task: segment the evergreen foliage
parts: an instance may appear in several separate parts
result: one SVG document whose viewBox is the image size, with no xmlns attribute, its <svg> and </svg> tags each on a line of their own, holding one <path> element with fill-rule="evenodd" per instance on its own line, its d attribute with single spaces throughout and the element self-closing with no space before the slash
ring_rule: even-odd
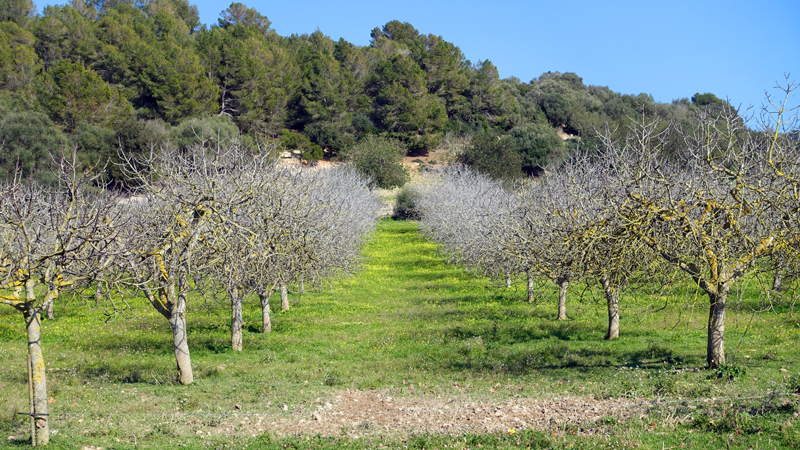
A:
<svg viewBox="0 0 800 450">
<path fill-rule="evenodd" d="M 515 141 L 510 136 L 500 136 L 486 132 L 474 138 L 472 144 L 466 148 L 464 152 L 459 155 L 458 162 L 486 175 L 496 179 L 512 180 L 522 177 L 523 158 L 517 150 Z"/>
<path fill-rule="evenodd" d="M 154 120 L 180 128 L 169 135 L 185 140 L 186 121 L 219 115 L 232 119 L 224 126 L 226 133 L 270 139 L 279 138 L 283 129 L 302 134 L 304 160 L 336 156 L 369 135 L 380 134 L 401 141 L 413 154 L 423 154 L 437 146 L 444 133 L 508 137 L 501 146 L 481 137 L 463 161 L 471 161 L 489 170 L 491 155 L 500 155 L 510 169 L 490 172 L 516 177 L 519 173 L 534 174 L 579 148 L 592 149 L 598 146 L 597 132 L 607 127 L 622 136 L 627 115 L 642 115 L 683 124 L 700 109 L 719 109 L 728 103 L 709 92 L 664 104 L 656 103 L 649 94 L 624 95 L 602 86 L 586 85 L 576 73 L 548 72 L 527 83 L 513 77 L 500 80 L 498 68 L 486 58 L 472 64 L 457 45 L 440 36 L 419 31 L 410 23 L 394 20 L 372 30 L 370 44 L 361 48 L 343 39 L 335 41 L 318 29 L 310 34 L 279 36 L 265 15 L 241 3 L 231 3 L 210 26 L 200 24 L 197 8 L 186 0 L 161 0 L 149 2 L 74 0 L 67 5 L 47 6 L 39 16 L 30 0 L 0 0 L 0 117 L 13 112 L 36 111 L 46 114 L 59 130 L 76 136 L 81 123 L 92 124 L 121 135 L 129 135 L 130 120 Z M 566 143 L 557 136 L 559 131 L 571 136 Z M 489 155 L 479 155 L 483 148 L 490 149 Z M 676 153 L 679 142 L 671 137 Z"/>
<path fill-rule="evenodd" d="M 56 183 L 55 179 L 47 169 L 48 165 L 51 161 L 50 155 L 58 152 L 61 147 L 69 145 L 67 138 L 46 115 L 33 111 L 25 111 L 6 115 L 0 122 L 0 143 L 4 144 L 0 150 L 0 170 L 4 177 L 13 176 L 19 167 L 19 174 L 24 177 L 34 177 L 39 181 L 45 184 Z"/>
<path fill-rule="evenodd" d="M 402 162 L 407 150 L 401 141 L 383 136 L 369 135 L 361 141 L 346 150 L 343 155 L 343 159 L 371 179 L 370 186 L 385 189 L 402 186 L 409 180 L 409 174 Z"/>
</svg>

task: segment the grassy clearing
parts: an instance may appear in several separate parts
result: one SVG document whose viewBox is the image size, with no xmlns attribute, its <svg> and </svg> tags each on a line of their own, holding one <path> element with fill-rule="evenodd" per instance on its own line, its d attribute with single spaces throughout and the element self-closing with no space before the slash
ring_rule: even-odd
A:
<svg viewBox="0 0 800 450">
<path fill-rule="evenodd" d="M 189 448 L 478 448 L 724 448 L 800 448 L 800 423 L 797 397 L 738 399 L 800 388 L 800 365 L 795 350 L 800 336 L 799 320 L 778 302 L 774 313 L 751 314 L 760 299 L 747 289 L 729 309 L 726 346 L 736 365 L 736 382 L 700 368 L 705 365 L 705 298 L 687 286 L 666 298 L 628 295 L 622 299 L 621 338 L 611 342 L 603 341 L 606 318 L 601 296 L 581 286 L 572 289 L 568 307 L 569 321 L 555 322 L 556 290 L 542 288 L 539 302 L 527 304 L 522 281 L 509 289 L 491 280 L 472 276 L 446 263 L 434 245 L 420 238 L 413 223 L 383 221 L 374 240 L 366 247 L 367 265 L 358 277 L 313 293 L 291 296 L 292 310 L 274 313 L 274 333 L 260 335 L 260 310 L 254 297 L 245 306 L 244 353 L 230 351 L 226 303 L 195 298 L 187 318 L 196 383 L 187 387 L 173 384 L 174 366 L 169 325 L 140 299 L 133 301 L 138 318 L 103 324 L 101 311 L 79 304 L 57 304 L 57 320 L 43 324 L 44 348 L 48 369 L 54 448 L 78 448 L 89 445 L 111 448 L 161 448 L 183 444 Z M 369 430 L 369 423 L 345 427 L 335 436 L 312 435 L 271 428 L 267 421 L 303 420 L 347 389 L 380 391 L 405 400 L 443 399 L 460 404 L 479 402 L 500 404 L 522 398 L 551 399 L 567 396 L 637 402 L 664 399 L 686 400 L 622 420 L 610 416 L 590 426 L 566 425 L 483 434 L 408 434 Z M 15 413 L 27 410 L 24 331 L 19 314 L 7 307 L 0 311 L 0 446 L 23 447 L 28 444 L 27 422 Z M 724 402 L 692 402 L 709 397 L 735 398 Z"/>
</svg>

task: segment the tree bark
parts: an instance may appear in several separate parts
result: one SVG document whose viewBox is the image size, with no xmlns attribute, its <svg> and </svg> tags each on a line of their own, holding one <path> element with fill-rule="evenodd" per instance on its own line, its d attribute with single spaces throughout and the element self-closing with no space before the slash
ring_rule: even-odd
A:
<svg viewBox="0 0 800 450">
<path fill-rule="evenodd" d="M 54 320 L 54 304 L 55 300 L 52 300 L 54 301 L 49 302 L 46 307 L 46 319 L 49 320 Z"/>
<path fill-rule="evenodd" d="M 619 337 L 619 288 L 613 284 L 608 276 L 604 275 L 601 278 L 601 282 L 607 300 L 608 318 L 608 326 L 607 333 L 605 337 L 606 340 L 612 340 Z"/>
<path fill-rule="evenodd" d="M 534 288 L 533 275 L 531 271 L 528 272 L 527 285 L 527 295 L 528 301 L 529 303 L 533 303 L 534 299 Z"/>
<path fill-rule="evenodd" d="M 286 311 L 290 309 L 290 307 L 288 297 L 288 291 L 287 287 L 285 283 L 280 284 L 281 306 L 282 311 Z"/>
<path fill-rule="evenodd" d="M 178 373 L 178 382 L 184 385 L 192 384 L 193 380 L 193 375 L 190 354 L 188 344 L 188 336 L 185 316 L 185 312 L 182 307 L 179 311 L 175 308 L 172 315 L 168 320 L 170 324 L 173 334 L 173 341 Z"/>
<path fill-rule="evenodd" d="M 39 311 L 31 305 L 23 311 L 28 339 L 28 353 L 30 357 L 32 390 L 33 394 L 33 416 L 35 423 L 35 435 L 31 437 L 37 445 L 47 445 L 49 441 L 49 427 L 48 404 L 45 367 L 41 346 L 41 328 Z"/>
<path fill-rule="evenodd" d="M 299 282 L 299 293 L 301 294 L 305 294 L 305 288 L 304 281 L 304 277 L 301 276 Z"/>
<path fill-rule="evenodd" d="M 566 298 L 567 290 L 569 283 L 569 279 L 566 277 L 562 277 L 557 280 L 557 282 L 559 289 L 558 309 L 558 313 L 557 320 L 567 320 L 566 309 Z"/>
<path fill-rule="evenodd" d="M 786 265 L 785 258 L 782 256 L 776 258 L 776 265 L 773 277 L 772 290 L 776 291 L 780 290 L 782 283 L 783 276 Z"/>
<path fill-rule="evenodd" d="M 242 309 L 242 291 L 235 287 L 229 291 L 231 299 L 231 347 L 233 351 L 242 351 L 243 346 L 242 341 L 242 330 L 243 326 Z"/>
<path fill-rule="evenodd" d="M 259 298 L 261 303 L 262 309 L 262 333 L 267 333 L 271 332 L 271 318 L 270 305 L 269 301 L 272 294 L 272 290 L 264 293 L 259 294 Z"/>
<path fill-rule="evenodd" d="M 710 307 L 708 323 L 707 356 L 707 361 L 709 368 L 716 368 L 726 363 L 724 347 L 724 334 L 727 292 L 727 288 L 722 288 L 718 294 L 709 293 Z"/>
<path fill-rule="evenodd" d="M 507 272 L 506 277 L 506 286 L 507 288 L 511 288 L 512 284 L 512 278 L 510 272 Z"/>
</svg>

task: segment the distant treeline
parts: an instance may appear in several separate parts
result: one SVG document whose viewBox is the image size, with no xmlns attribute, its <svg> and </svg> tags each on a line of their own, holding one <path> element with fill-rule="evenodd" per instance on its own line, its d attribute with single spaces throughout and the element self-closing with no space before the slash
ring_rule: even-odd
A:
<svg viewBox="0 0 800 450">
<path fill-rule="evenodd" d="M 36 168 L 47 159 L 48 150 L 62 143 L 78 146 L 87 163 L 105 157 L 114 158 L 118 148 L 133 154 L 166 142 L 184 146 L 203 139 L 217 139 L 236 134 L 253 143 L 274 138 L 289 148 L 302 150 L 305 160 L 333 157 L 372 133 L 402 141 L 411 153 L 423 153 L 436 146 L 446 133 L 467 134 L 483 139 L 508 137 L 520 171 L 530 173 L 574 148 L 595 146 L 595 130 L 607 126 L 624 131 L 626 114 L 657 115 L 673 121 L 685 119 L 695 107 L 724 103 L 712 94 L 699 94 L 667 104 L 656 103 L 649 94 L 623 95 L 601 86 L 586 86 L 576 73 L 547 73 L 527 83 L 513 77 L 500 80 L 497 68 L 488 60 L 470 62 L 456 45 L 433 34 L 422 34 L 410 24 L 394 20 L 372 30 L 370 46 L 359 47 L 340 38 L 337 42 L 320 32 L 279 37 L 266 16 L 240 3 L 232 3 L 211 27 L 200 23 L 197 8 L 184 0 L 73 0 L 65 6 L 48 6 L 38 15 L 30 0 L 5 0 L 0 3 L 0 105 L 0 169 L 7 173 L 18 163 L 26 173 L 44 173 Z M 122 175 L 111 169 L 108 181 L 123 183 Z M 574 138 L 565 140 L 556 133 L 560 130 Z"/>
</svg>

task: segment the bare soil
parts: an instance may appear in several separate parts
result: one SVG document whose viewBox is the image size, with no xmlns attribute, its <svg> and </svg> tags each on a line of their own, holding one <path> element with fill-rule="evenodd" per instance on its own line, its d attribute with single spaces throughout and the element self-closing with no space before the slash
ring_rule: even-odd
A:
<svg viewBox="0 0 800 450">
<path fill-rule="evenodd" d="M 466 398 L 441 398 L 427 393 L 416 396 L 395 398 L 380 390 L 364 391 L 350 389 L 336 392 L 333 401 L 320 403 L 316 411 L 267 415 L 247 415 L 224 421 L 214 428 L 202 427 L 195 433 L 213 435 L 260 434 L 267 432 L 280 436 L 295 435 L 348 436 L 354 438 L 379 435 L 386 436 L 407 436 L 421 433 L 448 434 L 508 432 L 512 430 L 532 429 L 545 431 L 555 429 L 564 424 L 590 427 L 602 419 L 612 418 L 619 420 L 642 414 L 644 406 L 632 406 L 630 401 L 622 403 L 617 399 L 598 399 L 592 396 L 572 397 L 568 396 L 550 399 L 540 399 L 518 396 L 503 402 L 473 402 Z"/>
</svg>

